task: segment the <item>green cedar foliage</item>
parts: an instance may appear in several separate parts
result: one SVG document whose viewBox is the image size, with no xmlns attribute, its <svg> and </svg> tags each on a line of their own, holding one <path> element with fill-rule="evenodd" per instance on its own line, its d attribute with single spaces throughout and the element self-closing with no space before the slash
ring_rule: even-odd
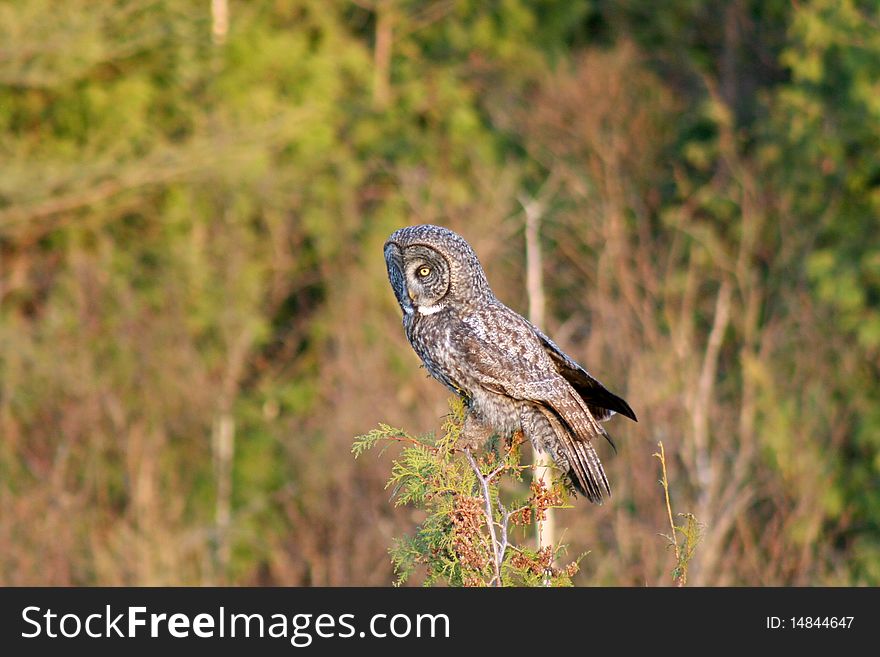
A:
<svg viewBox="0 0 880 657">
<path fill-rule="evenodd" d="M 399 586 L 421 568 L 425 571 L 424 586 L 440 583 L 453 586 L 571 586 L 571 577 L 578 571 L 580 558 L 560 568 L 555 562 L 564 552 L 563 545 L 538 550 L 514 539 L 515 535 L 524 536 L 523 529 L 542 519 L 547 509 L 568 507 L 563 501 L 565 495 L 560 484 L 548 491 L 538 482 L 532 481 L 528 496 L 505 500 L 502 491 L 511 482 L 520 490 L 531 469 L 520 462 L 520 437 L 495 443 L 482 455 L 477 457 L 458 447 L 465 409 L 459 397 L 450 398 L 450 412 L 439 439 L 413 436 L 385 424 L 355 439 L 352 450 L 356 458 L 380 443 L 385 447 L 396 441 L 403 444 L 400 455 L 393 460 L 391 475 L 386 487 L 391 489 L 396 505 L 408 505 L 425 512 L 425 519 L 414 534 L 397 539 L 390 551 Z"/>
</svg>

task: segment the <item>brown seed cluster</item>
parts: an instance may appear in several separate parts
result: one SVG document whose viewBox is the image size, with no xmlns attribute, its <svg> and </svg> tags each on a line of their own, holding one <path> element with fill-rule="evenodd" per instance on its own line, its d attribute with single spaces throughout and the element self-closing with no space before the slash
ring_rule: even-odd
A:
<svg viewBox="0 0 880 657">
<path fill-rule="evenodd" d="M 552 549 L 548 546 L 539 550 L 535 553 L 527 552 L 524 551 L 515 553 L 512 558 L 512 565 L 518 569 L 530 572 L 536 575 L 551 574 L 559 574 L 552 565 L 553 555 Z"/>
<path fill-rule="evenodd" d="M 495 452 L 490 450 L 488 451 L 482 456 L 478 458 L 478 462 L 480 466 L 490 468 L 495 466 L 497 462 L 497 456 Z"/>
<path fill-rule="evenodd" d="M 532 508 L 529 506 L 523 506 L 512 512 L 510 516 L 510 521 L 515 525 L 523 526 L 531 524 L 533 515 Z"/>
<path fill-rule="evenodd" d="M 527 504 L 512 513 L 510 519 L 514 524 L 523 526 L 531 523 L 535 520 L 543 522 L 546 518 L 546 511 L 550 508 L 561 506 L 563 501 L 561 492 L 555 487 L 547 487 L 541 480 L 535 480 L 530 483 L 531 493 Z"/>
<path fill-rule="evenodd" d="M 541 480 L 533 480 L 530 485 L 531 491 L 530 503 L 534 509 L 538 520 L 542 521 L 546 519 L 546 513 L 547 509 L 562 505 L 563 501 L 561 493 L 557 487 L 547 487 Z"/>
<path fill-rule="evenodd" d="M 528 551 L 518 551 L 513 554 L 511 558 L 511 564 L 519 570 L 529 572 L 535 575 L 544 576 L 558 577 L 564 574 L 569 577 L 573 577 L 579 570 L 578 562 L 571 562 L 563 568 L 557 568 L 553 563 L 553 549 L 549 546 L 539 550 L 535 553 Z"/>
<path fill-rule="evenodd" d="M 453 527 L 453 549 L 464 567 L 479 571 L 485 568 L 489 562 L 489 557 L 486 551 L 484 540 L 481 530 L 485 523 L 482 507 L 482 499 L 477 497 L 457 496 L 451 516 Z M 467 577 L 465 583 L 467 586 Z"/>
<path fill-rule="evenodd" d="M 529 571 L 538 574 L 542 574 L 543 570 L 534 556 L 524 551 L 515 551 L 511 557 L 511 563 L 516 570 Z"/>
<path fill-rule="evenodd" d="M 470 573 L 466 573 L 463 578 L 462 583 L 464 587 L 485 587 L 486 583 L 478 575 Z"/>
</svg>

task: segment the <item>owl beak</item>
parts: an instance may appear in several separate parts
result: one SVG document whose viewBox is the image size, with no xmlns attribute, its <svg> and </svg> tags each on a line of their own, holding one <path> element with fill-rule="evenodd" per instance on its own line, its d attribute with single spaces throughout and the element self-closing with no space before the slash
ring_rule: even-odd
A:
<svg viewBox="0 0 880 657">
<path fill-rule="evenodd" d="M 402 254 L 400 248 L 396 243 L 390 242 L 386 242 L 384 252 L 389 279 L 392 289 L 399 304 L 404 313 L 412 315 L 413 311 L 413 303 L 406 286 L 404 271 Z"/>
</svg>

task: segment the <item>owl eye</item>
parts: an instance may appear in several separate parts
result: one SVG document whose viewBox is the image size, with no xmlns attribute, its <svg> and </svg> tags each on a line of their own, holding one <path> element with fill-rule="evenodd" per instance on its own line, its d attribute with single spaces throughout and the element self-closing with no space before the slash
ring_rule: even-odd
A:
<svg viewBox="0 0 880 657">
<path fill-rule="evenodd" d="M 425 266 L 424 266 L 420 268 L 419 268 L 417 273 L 421 277 L 427 277 L 430 273 L 431 271 L 429 267 Z"/>
</svg>

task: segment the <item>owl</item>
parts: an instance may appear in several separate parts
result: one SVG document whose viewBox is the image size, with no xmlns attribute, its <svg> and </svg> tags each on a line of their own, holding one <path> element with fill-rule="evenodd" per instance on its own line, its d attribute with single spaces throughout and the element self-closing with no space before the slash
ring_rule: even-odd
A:
<svg viewBox="0 0 880 657">
<path fill-rule="evenodd" d="M 484 271 L 473 249 L 462 237 L 448 229 L 433 225 L 419 225 L 396 230 L 383 245 L 390 284 L 403 313 L 404 333 L 430 374 L 464 400 L 467 410 L 462 434 L 467 443 L 476 444 L 494 435 L 508 437 L 520 430 L 538 452 L 548 452 L 570 488 L 597 504 L 610 493 L 609 483 L 594 447 L 594 439 L 600 436 L 610 439 L 600 423 L 619 413 L 635 421 L 637 417 L 625 400 L 609 391 L 535 326 L 499 301 L 491 291 Z"/>
</svg>

